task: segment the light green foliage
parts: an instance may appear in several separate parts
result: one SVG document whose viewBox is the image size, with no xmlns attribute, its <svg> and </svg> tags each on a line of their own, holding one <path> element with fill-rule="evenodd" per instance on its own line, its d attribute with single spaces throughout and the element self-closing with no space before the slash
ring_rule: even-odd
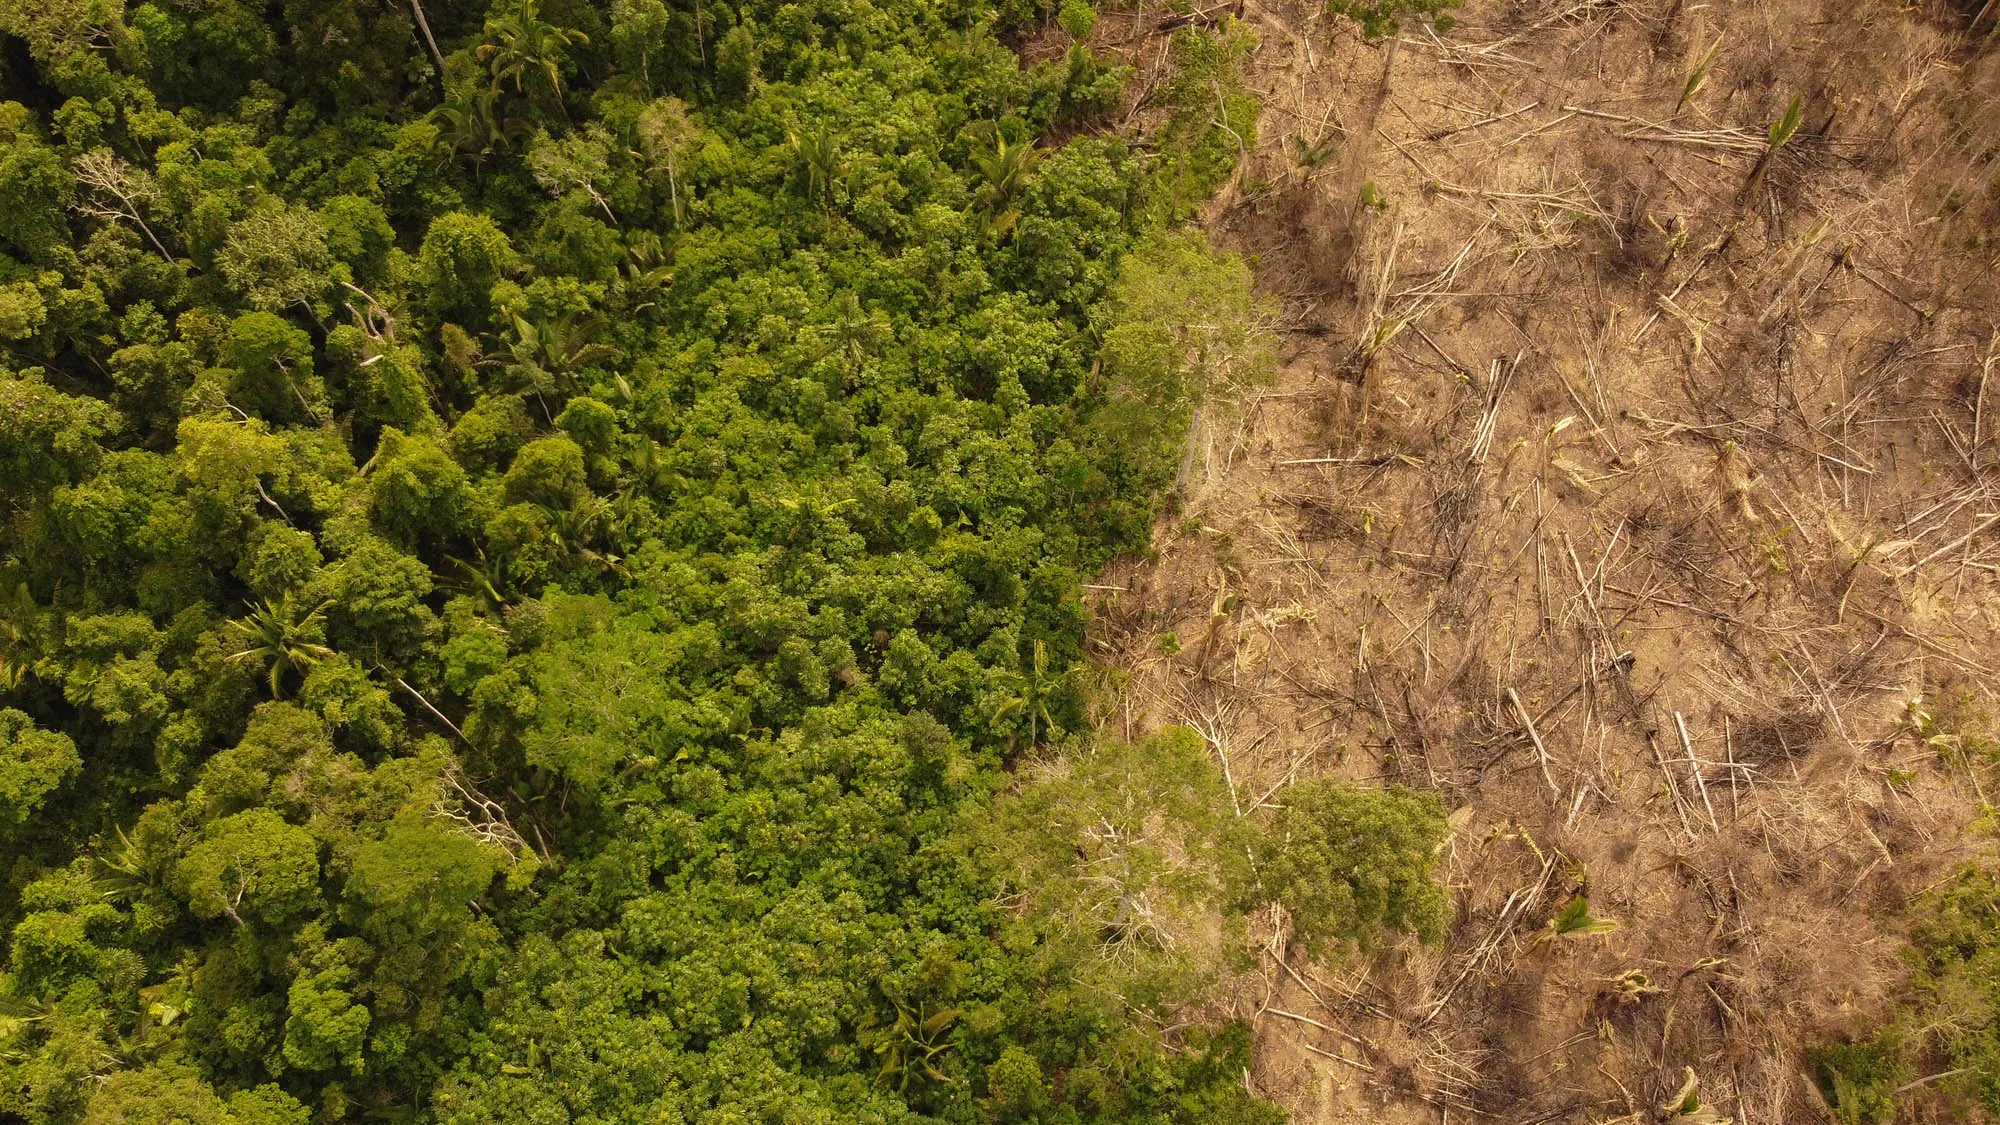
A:
<svg viewBox="0 0 2000 1125">
<path fill-rule="evenodd" d="M 1150 235 L 1127 255 L 1106 303 L 1102 358 L 1110 402 L 1097 423 L 1096 436 L 1130 458 L 1151 460 L 1164 467 L 1190 422 L 1207 402 L 1227 403 L 1270 373 L 1273 363 L 1268 303 L 1253 294 L 1248 266 L 1238 256 L 1213 254 L 1200 233 Z"/>
<path fill-rule="evenodd" d="M 525 160 L 536 182 L 552 195 L 559 198 L 572 193 L 581 194 L 615 226 L 617 218 L 603 192 L 610 174 L 610 154 L 614 139 L 602 125 L 591 125 L 586 132 L 555 138 L 542 134 L 529 145 Z"/>
<path fill-rule="evenodd" d="M 473 470 L 503 468 L 534 433 L 534 425 L 523 399 L 517 395 L 492 395 L 462 416 L 450 432 L 451 448 L 460 463 Z"/>
<path fill-rule="evenodd" d="M 298 589 L 316 574 L 323 560 L 317 542 L 310 533 L 276 522 L 262 522 L 251 532 L 239 561 L 236 572 L 257 599 L 266 603 L 276 602 Z"/>
<path fill-rule="evenodd" d="M 0 11 L 0 31 L 24 40 L 37 61 L 48 63 L 91 50 L 115 45 L 124 37 L 123 5 L 113 0 L 15 0 Z"/>
<path fill-rule="evenodd" d="M 1244 84 L 1243 70 L 1257 42 L 1253 33 L 1231 18 L 1213 30 L 1195 27 L 1177 30 L 1170 41 L 1175 70 L 1155 95 L 1170 111 L 1160 139 L 1163 193 L 1154 204 L 1165 221 L 1183 220 L 1226 181 L 1256 146 L 1257 103 Z"/>
<path fill-rule="evenodd" d="M 314 374 L 314 352 L 307 334 L 269 311 L 258 311 L 238 318 L 230 325 L 229 358 L 238 373 L 230 386 L 230 404 L 261 418 L 275 421 L 317 417 L 322 409 L 323 390 Z"/>
<path fill-rule="evenodd" d="M 1917 921 L 1904 956 L 1910 971 L 1901 1011 L 1876 1029 L 1845 1041 L 1823 1043 L 1808 1053 L 1813 1075 L 1841 1123 L 1871 1123 L 1898 1119 L 1898 1110 L 1964 1116 L 1975 1105 L 1987 1113 L 2000 1112 L 2000 876 L 1988 862 L 1970 866 L 1919 900 L 1913 914 Z M 1906 733 L 1956 767 L 1991 776 L 2000 765 L 2000 739 L 1994 738 L 1992 717 L 1981 696 L 1968 690 L 1940 690 L 1907 701 L 1904 717 Z M 1939 1080 L 1904 1089 L 1919 1073 L 1942 1075 Z"/>
<path fill-rule="evenodd" d="M 22 340 L 32 337 L 47 319 L 47 308 L 37 288 L 31 283 L 18 282 L 0 287 L 0 340 Z"/>
<path fill-rule="evenodd" d="M 0 709 L 0 838 L 23 827 L 58 788 L 77 773 L 82 763 L 72 739 L 58 732 L 37 729 L 31 717 L 15 709 Z"/>
<path fill-rule="evenodd" d="M 1109 742 L 1059 762 L 1047 776 L 995 804 L 993 855 L 1003 865 L 1003 887 L 1024 899 L 1029 916 L 1049 916 L 1061 942 L 1050 951 L 1079 960 L 1078 977 L 1139 1007 L 1163 1007 L 1203 993 L 1224 967 L 1226 932 L 1214 923 L 1218 905 L 1242 897 L 1249 878 L 1251 827 L 1232 811 L 1229 793 L 1199 734 L 1177 726 L 1136 744 Z"/>
<path fill-rule="evenodd" d="M 1332 14 L 1345 17 L 1358 23 L 1367 39 L 1376 39 L 1398 33 L 1404 21 L 1414 19 L 1428 23 L 1441 33 L 1449 31 L 1455 24 L 1455 19 L 1448 13 L 1462 6 L 1463 0 L 1329 0 L 1328 9 Z"/>
<path fill-rule="evenodd" d="M 1913 937 L 1913 980 L 1925 1025 L 1954 1066 L 1966 1068 L 1951 1084 L 1990 1112 L 2000 1112 L 2000 876 L 1988 869 L 1970 869 L 1931 898 Z"/>
<path fill-rule="evenodd" d="M 225 916 L 240 925 L 253 920 L 276 924 L 311 907 L 318 894 L 319 861 L 317 845 L 313 838 L 268 809 L 254 808 L 211 823 L 176 866 L 175 881 L 197 917 Z"/>
<path fill-rule="evenodd" d="M 1373 790 L 1321 780 L 1297 783 L 1282 793 L 1283 808 L 1264 842 L 1263 889 L 1290 912 L 1295 936 L 1309 948 L 1330 952 L 1347 945 L 1368 946 L 1380 930 L 1409 932 L 1428 939 L 1439 937 L 1448 918 L 1446 897 L 1431 873 L 1446 832 L 1445 811 L 1435 795 L 1401 789 Z"/>
<path fill-rule="evenodd" d="M 295 305 L 310 305 L 333 284 L 327 272 L 333 260 L 327 244 L 327 229 L 320 217 L 307 207 L 271 200 L 234 222 L 215 260 L 224 278 L 242 293 L 252 307 L 276 312 Z"/>
<path fill-rule="evenodd" d="M 31 496 L 33 488 L 64 482 L 94 465 L 102 450 L 96 441 L 117 427 L 117 412 L 98 400 L 61 393 L 48 385 L 40 368 L 12 374 L 0 367 L 0 490 L 12 497 Z"/>
<path fill-rule="evenodd" d="M 1097 17 L 1095 9 L 1081 0 L 1065 0 L 1058 11 L 1057 20 L 1062 29 L 1075 40 L 1082 40 L 1088 38 L 1095 26 Z"/>
<path fill-rule="evenodd" d="M 396 233 L 381 205 L 374 200 L 358 195 L 348 194 L 334 197 L 319 206 L 317 218 L 324 233 L 325 248 L 334 260 L 346 264 L 356 277 L 370 283 L 386 269 L 389 252 L 396 244 Z"/>
<path fill-rule="evenodd" d="M 162 1065 L 113 1073 L 90 1096 L 80 1120 L 81 1125 L 306 1125 L 311 1116 L 305 1106 L 272 1085 L 237 1092 L 225 1099 L 190 1070 Z"/>
<path fill-rule="evenodd" d="M 583 449 L 566 435 L 535 440 L 524 447 L 514 459 L 505 476 L 505 494 L 512 502 L 534 504 L 551 509 L 566 509 L 588 493 Z"/>
<path fill-rule="evenodd" d="M 1173 417 L 1211 398 L 1229 396 L 1268 376 L 1274 358 L 1266 325 L 1272 313 L 1268 303 L 1252 294 L 1250 270 L 1239 256 L 1213 254 L 1201 233 L 1155 234 L 1131 250 L 1111 291 L 1103 355 L 1106 373 L 1120 394 Z"/>
<path fill-rule="evenodd" d="M 441 1016 L 444 990 L 480 956 L 488 954 L 496 936 L 490 924 L 472 913 L 507 859 L 498 847 L 453 831 L 446 822 L 413 811 L 391 819 L 378 838 L 364 840 L 354 849 L 339 916 L 377 952 L 368 984 L 377 999 L 375 1012 L 416 1032 L 434 1031 Z M 343 973 L 331 972 L 313 987 L 322 993 L 311 1001 L 319 1010 L 319 1023 L 352 1030 L 363 1018 L 342 1008 L 343 997 L 333 990 L 347 980 Z M 331 1045 L 336 1033 L 323 1027 L 314 1035 Z M 350 1056 L 349 1068 L 361 1069 Z"/>
<path fill-rule="evenodd" d="M 1910 1067 L 1901 1053 L 1901 1043 L 1892 1031 L 1864 1041 L 1819 1047 L 1807 1052 L 1807 1060 L 1835 1121 L 1842 1125 L 1888 1125 L 1896 1119 L 1896 1090 L 1910 1080 Z"/>
<path fill-rule="evenodd" d="M 362 749 L 373 751 L 387 750 L 397 745 L 403 738 L 403 714 L 395 705 L 388 690 L 370 677 L 354 658 L 345 654 L 337 655 L 315 663 L 305 678 L 298 695 L 299 704 L 322 717 L 329 726 L 343 733 Z"/>
<path fill-rule="evenodd" d="M 602 787 L 629 759 L 672 757 L 677 742 L 701 735 L 704 723 L 727 723 L 726 715 L 704 715 L 687 705 L 673 686 L 685 674 L 691 641 L 694 661 L 714 660 L 715 639 L 710 633 L 665 637 L 622 629 L 553 646 L 529 673 L 539 704 L 536 724 L 524 741 L 529 762 L 557 772 L 588 790 Z"/>
<path fill-rule="evenodd" d="M 288 806 L 297 798 L 284 791 L 284 780 L 304 764 L 329 754 L 332 750 L 325 725 L 308 712 L 290 703 L 272 702 L 259 705 L 239 742 L 216 753 L 204 764 L 186 800 L 205 818 L 217 818 L 260 805 Z"/>
<path fill-rule="evenodd" d="M 351 990 L 356 976 L 350 967 L 338 964 L 329 969 L 298 974 L 288 990 L 283 1055 L 290 1067 L 312 1071 L 347 1070 L 355 1073 L 365 1070 L 365 1042 L 373 1015 L 367 1007 L 357 1002 Z"/>
<path fill-rule="evenodd" d="M 467 529 L 472 515 L 473 498 L 465 472 L 437 442 L 387 429 L 381 434 L 370 482 L 371 509 L 377 525 L 399 542 L 410 544 L 450 540 Z"/>
</svg>

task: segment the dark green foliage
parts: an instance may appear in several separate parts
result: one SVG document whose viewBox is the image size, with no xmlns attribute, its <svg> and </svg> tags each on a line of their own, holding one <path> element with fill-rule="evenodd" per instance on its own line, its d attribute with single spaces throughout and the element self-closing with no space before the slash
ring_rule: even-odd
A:
<svg viewBox="0 0 2000 1125">
<path fill-rule="evenodd" d="M 1907 1063 L 1900 1057 L 1898 1040 L 1890 1033 L 1864 1042 L 1841 1044 L 1809 1050 L 1806 1057 L 1815 1081 L 1840 1125 L 1885 1125 L 1894 1119 L 1895 1089 L 1908 1080 Z"/>
<path fill-rule="evenodd" d="M 1913 936 L 1913 984 L 1942 1055 L 1966 1073 L 1954 1077 L 1951 1085 L 1990 1112 L 2000 1112 L 2000 873 L 1971 868 L 1934 896 Z"/>
<path fill-rule="evenodd" d="M 1078 578 L 1145 541 L 1187 412 L 1255 364 L 1247 270 L 1165 229 L 1229 176 L 1254 127 L 1238 31 L 1177 36 L 1173 126 L 1139 145 L 1104 128 L 1122 73 L 1084 47 L 1027 69 L 993 37 L 991 5 L 706 4 L 32 1 L 0 5 L 17 103 L 0 103 L 0 832 L 0 1119 L 31 1122 L 1000 1121 L 1267 1124 L 1276 1114 L 1245 1094 L 1246 1029 L 1184 1029 L 1170 1045 L 1131 1016 L 1199 1001 L 1255 882 L 1251 824 L 1186 732 L 1086 753 Z M 1105 818 L 1172 837 L 1112 848 L 1128 890 L 1107 907 L 1067 859 Z M 1356 874 L 1349 928 L 1417 925 L 1418 911 Z M 1142 908 L 1215 938 L 1194 958 L 1169 954 Z M 1010 763 L 1044 752 L 1072 755 L 1064 777 L 1016 790 Z M 1092 976 L 1107 930 L 1133 953 L 1116 975 Z M 1401 872 L 1420 828 L 1381 829 Z M 1071 3 L 1063 25 L 1081 37 L 1092 13 Z M 1034 910 L 1000 905 L 1028 884 Z"/>
<path fill-rule="evenodd" d="M 1254 34 L 1233 20 L 1226 20 L 1216 34 L 1193 28 L 1176 31 L 1171 42 L 1175 72 L 1155 95 L 1170 111 L 1161 133 L 1161 191 L 1152 205 L 1161 216 L 1171 221 L 1189 216 L 1225 182 L 1255 145 L 1257 104 L 1244 85 L 1242 69 L 1256 43 Z"/>
<path fill-rule="evenodd" d="M 55 791 L 79 770 L 81 762 L 71 738 L 58 732 L 37 730 L 31 717 L 14 709 L 0 709 L 0 840 L 26 826 Z"/>
<path fill-rule="evenodd" d="M 1911 972 L 1905 1009 L 1893 1022 L 1863 1040 L 1825 1045 L 1809 1053 L 1815 1079 L 1841 1122 L 1865 1125 L 1893 1120 L 1899 1103 L 1907 1099 L 1937 1102 L 1956 1116 L 1976 1105 L 1989 1114 L 2000 1112 L 2000 875 L 1974 866 L 1922 900 L 1907 959 Z M 1918 1073 L 1937 1076 L 1936 1082 L 1911 1083 Z"/>
<path fill-rule="evenodd" d="M 48 262 L 55 250 L 67 242 L 64 210 L 75 191 L 75 181 L 64 166 L 60 152 L 47 144 L 31 112 L 17 103 L 0 103 L 0 247 L 28 262 Z"/>
</svg>

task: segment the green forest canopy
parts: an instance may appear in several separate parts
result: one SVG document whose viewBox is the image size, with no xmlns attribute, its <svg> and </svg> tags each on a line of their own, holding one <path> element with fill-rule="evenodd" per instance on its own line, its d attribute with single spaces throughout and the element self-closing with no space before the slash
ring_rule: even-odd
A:
<svg viewBox="0 0 2000 1125">
<path fill-rule="evenodd" d="M 1314 912 L 1300 932 L 1327 949 L 1385 927 L 1434 932 L 1444 903 L 1428 872 L 1444 823 L 1435 799 L 1326 789 L 1261 829 L 1230 813 L 1202 745 L 1183 732 L 1093 751 L 1083 736 L 1078 580 L 1117 552 L 1143 549 L 1204 364 L 1174 353 L 1174 295 L 1248 311 L 1247 270 L 1176 227 L 1229 174 L 1255 119 L 1233 71 L 1242 33 L 1183 30 L 1161 130 L 1140 143 L 1107 129 L 1125 74 L 1084 47 L 1025 70 L 995 35 L 1051 15 L 1023 1 L 289 0 L 28 0 L 0 5 L 0 1106 L 0 1120 L 115 1122 L 1273 1122 L 1245 1091 L 1243 1027 L 1154 1033 L 1144 1015 L 1200 996 L 1160 929 L 1184 912 L 1237 916 L 1266 900 Z M 1104 792 L 1154 801 L 1119 839 L 1096 836 Z M 1022 784 L 1008 767 L 1054 754 L 1067 764 Z"/>
</svg>

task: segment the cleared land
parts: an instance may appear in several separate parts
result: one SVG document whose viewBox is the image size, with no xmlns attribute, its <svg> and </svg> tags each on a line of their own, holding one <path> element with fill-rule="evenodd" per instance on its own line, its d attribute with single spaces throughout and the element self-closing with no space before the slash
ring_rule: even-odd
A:
<svg viewBox="0 0 2000 1125">
<path fill-rule="evenodd" d="M 1205 733 L 1247 811 L 1292 777 L 1329 774 L 1439 789 L 1466 820 L 1447 856 L 1458 916 L 1442 949 L 1403 948 L 1329 967 L 1291 953 L 1277 917 L 1263 964 L 1232 1000 L 1260 1029 L 1260 1067 L 1246 1079 L 1308 1121 L 1648 1121 L 1692 1066 L 1717 1110 L 1759 1123 L 1821 1118 L 1799 1051 L 1879 1019 L 1895 988 L 1908 904 L 1967 855 L 1964 828 L 1989 793 L 1949 752 L 1953 735 L 1989 714 L 2000 645 L 2000 315 L 1990 231 L 2000 65 L 1968 49 L 1966 12 L 1856 2 L 1471 4 L 1446 36 L 1407 25 L 1393 51 L 1302 5 L 1245 2 L 1263 130 L 1244 173 L 1209 216 L 1216 241 L 1255 256 L 1262 285 L 1283 302 L 1279 375 L 1199 433 L 1187 507 L 1159 530 L 1159 557 L 1108 571 L 1097 594 L 1096 656 L 1131 673 L 1106 721 L 1133 734 L 1178 721 Z M 1125 51 L 1146 86 L 1174 18 L 1155 7 L 1105 18 L 1096 39 Z M 1580 890 L 1617 931 L 1582 940 L 1539 941 L 1551 917 Z M 1770 129 L 1797 97 L 1797 130 L 1773 152 Z"/>
</svg>

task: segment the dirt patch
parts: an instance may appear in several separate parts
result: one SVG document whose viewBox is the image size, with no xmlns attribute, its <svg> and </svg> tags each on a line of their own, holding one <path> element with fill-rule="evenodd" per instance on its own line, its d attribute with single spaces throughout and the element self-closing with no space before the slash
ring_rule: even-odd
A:
<svg viewBox="0 0 2000 1125">
<path fill-rule="evenodd" d="M 1962 860 L 1978 782 L 1915 737 L 1908 702 L 1943 689 L 1990 698 L 2000 657 L 1999 316 L 1990 212 L 2000 68 L 1969 53 L 1963 13 L 1826 0 L 1761 0 L 1724 6 L 1659 3 L 1473 3 L 1447 38 L 1406 27 L 1394 59 L 1303 5 L 1248 3 L 1265 124 L 1254 161 L 1208 219 L 1216 241 L 1255 256 L 1262 285 L 1284 300 L 1286 363 L 1217 435 L 1183 510 L 1160 527 L 1158 560 L 1123 564 L 1100 579 L 1096 655 L 1133 673 L 1111 721 L 1133 733 L 1180 721 L 1207 735 L 1246 808 L 1270 802 L 1289 778 L 1321 774 L 1436 789 L 1469 818 L 1446 855 L 1458 916 L 1442 949 L 1396 948 L 1363 963 L 1311 964 L 1275 937 L 1263 971 L 1234 1000 L 1261 1032 L 1255 1086 L 1310 1122 L 1647 1120 L 1693 1066 L 1709 1104 L 1752 1123 L 1821 1119 L 1799 1050 L 1881 1014 L 1895 985 L 1906 903 Z M 1538 941 L 1555 912 L 1580 891 L 1617 931 L 1579 940 Z M 1158 11 L 1107 17 L 1098 38 L 1127 47 L 1148 82 Z M 1768 125 L 1801 98 L 1799 132 L 1766 160 Z M 1196 645 L 1233 596 L 1219 642 Z M 1681 97 L 1712 47 L 1704 82 Z M 1164 657 L 1166 632 L 1191 642 Z"/>
</svg>

